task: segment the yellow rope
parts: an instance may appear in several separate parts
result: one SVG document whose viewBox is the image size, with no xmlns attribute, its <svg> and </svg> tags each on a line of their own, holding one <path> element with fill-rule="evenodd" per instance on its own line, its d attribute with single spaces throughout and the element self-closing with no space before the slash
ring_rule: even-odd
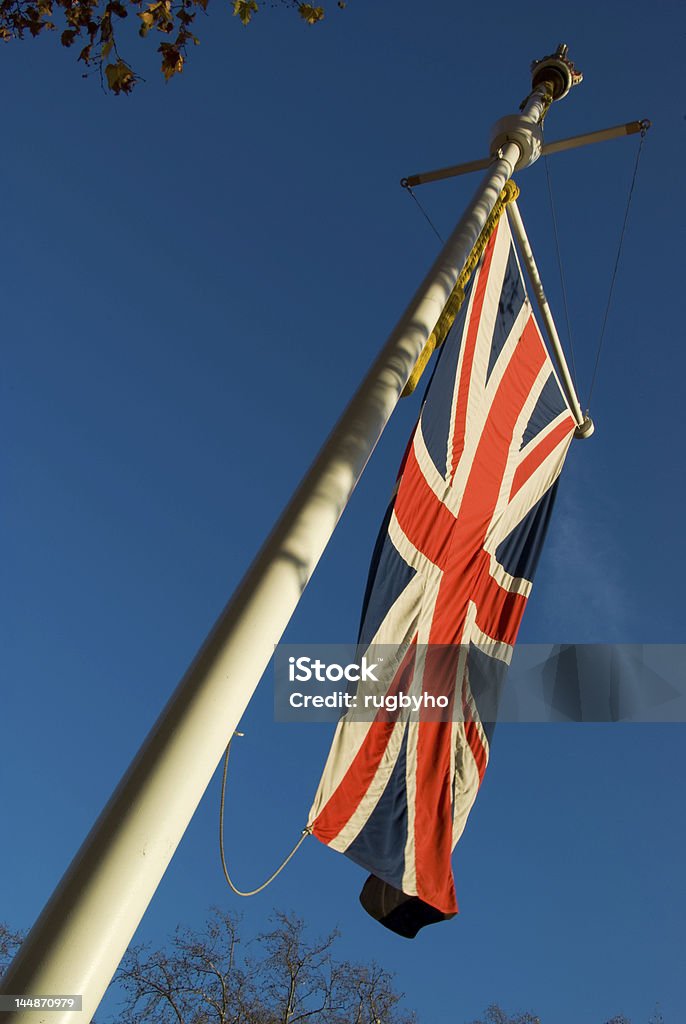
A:
<svg viewBox="0 0 686 1024">
<path fill-rule="evenodd" d="M 511 180 L 507 180 L 463 268 L 440 316 L 422 351 L 403 391 L 401 397 L 407 396 L 414 391 L 434 350 L 442 345 L 446 338 L 464 301 L 466 285 L 477 266 L 507 204 L 517 199 L 520 188 Z"/>
</svg>

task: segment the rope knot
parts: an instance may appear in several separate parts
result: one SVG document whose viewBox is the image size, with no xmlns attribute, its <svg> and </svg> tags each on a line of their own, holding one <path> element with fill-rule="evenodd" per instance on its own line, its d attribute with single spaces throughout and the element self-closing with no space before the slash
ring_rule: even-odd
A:
<svg viewBox="0 0 686 1024">
<path fill-rule="evenodd" d="M 520 194 L 520 190 L 517 184 L 510 178 L 505 184 L 501 194 L 502 199 L 504 203 L 509 203 L 517 200 Z"/>
</svg>

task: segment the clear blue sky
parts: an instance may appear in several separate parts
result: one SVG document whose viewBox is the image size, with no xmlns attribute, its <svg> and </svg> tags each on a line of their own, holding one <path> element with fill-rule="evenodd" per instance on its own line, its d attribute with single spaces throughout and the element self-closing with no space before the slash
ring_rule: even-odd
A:
<svg viewBox="0 0 686 1024">
<path fill-rule="evenodd" d="M 594 401 L 597 435 L 574 446 L 522 635 L 528 641 L 683 642 L 683 215 L 684 109 L 679 103 L 683 13 L 676 2 L 537 4 L 375 3 L 352 2 L 309 31 L 293 15 L 267 8 L 247 31 L 217 1 L 199 27 L 202 40 L 182 78 L 164 86 L 151 48 L 134 39 L 128 52 L 147 80 L 130 99 L 105 95 L 53 38 L 2 47 L 2 379 L 3 523 L 0 917 L 16 927 L 30 926 L 257 548 L 435 254 L 437 241 L 398 182 L 402 175 L 485 154 L 491 122 L 516 108 L 528 90 L 528 63 L 565 39 L 586 81 L 548 115 L 548 137 L 555 138 L 646 116 L 651 118 Z M 643 1024 L 658 1000 L 669 1024 L 686 1019 L 683 966 L 684 726 L 511 726 L 499 728 L 486 781 L 454 861 L 461 916 L 406 943 L 370 921 L 356 903 L 363 872 L 312 839 L 267 893 L 240 906 L 224 886 L 216 846 L 218 781 L 215 777 L 137 935 L 158 943 L 177 922 L 200 926 L 211 903 L 242 911 L 249 935 L 264 928 L 272 906 L 294 908 L 319 932 L 340 925 L 343 953 L 394 969 L 411 1005 L 431 1024 L 463 1024 L 490 1002 L 538 1010 L 546 1024 L 596 1024 L 621 1011 Z M 230 781 L 229 859 L 239 883 L 261 882 L 303 825 L 331 736 L 330 725 L 274 725 L 268 675 L 243 721 Z M 582 397 L 587 392 L 635 151 L 635 137 L 551 159 Z M 404 402 L 385 434 L 287 633 L 290 642 L 354 641 L 369 555 L 418 401 Z M 520 175 L 521 206 L 558 321 L 564 324 L 542 163 Z M 477 183 L 461 179 L 422 191 L 422 201 L 446 234 Z"/>
</svg>

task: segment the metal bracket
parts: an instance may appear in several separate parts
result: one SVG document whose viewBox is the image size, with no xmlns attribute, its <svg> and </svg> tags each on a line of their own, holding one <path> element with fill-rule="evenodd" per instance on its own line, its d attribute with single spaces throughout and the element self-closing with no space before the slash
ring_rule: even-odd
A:
<svg viewBox="0 0 686 1024">
<path fill-rule="evenodd" d="M 537 160 L 541 154 L 543 143 L 543 135 L 541 125 L 526 120 L 520 115 L 509 115 L 502 118 L 493 126 L 490 150 L 491 157 L 495 157 L 505 144 L 512 141 L 520 148 L 520 157 L 515 166 L 514 170 L 519 170 L 529 166 Z"/>
</svg>

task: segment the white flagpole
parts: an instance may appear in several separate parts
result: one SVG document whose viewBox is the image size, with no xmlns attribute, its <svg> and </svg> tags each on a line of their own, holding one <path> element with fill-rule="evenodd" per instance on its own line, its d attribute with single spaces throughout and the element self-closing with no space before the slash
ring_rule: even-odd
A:
<svg viewBox="0 0 686 1024">
<path fill-rule="evenodd" d="M 352 492 L 445 305 L 458 276 L 505 183 L 515 169 L 534 161 L 540 151 L 540 121 L 551 99 L 562 98 L 580 78 L 562 48 L 534 66 L 531 92 L 520 114 L 499 123 L 492 163 L 456 228 L 201 649 L 55 891 L 3 979 L 0 993 L 7 995 L 82 995 L 82 1011 L 18 1011 L 7 1014 L 7 1024 L 72 1024 L 90 1021 L 257 685 Z"/>
</svg>

